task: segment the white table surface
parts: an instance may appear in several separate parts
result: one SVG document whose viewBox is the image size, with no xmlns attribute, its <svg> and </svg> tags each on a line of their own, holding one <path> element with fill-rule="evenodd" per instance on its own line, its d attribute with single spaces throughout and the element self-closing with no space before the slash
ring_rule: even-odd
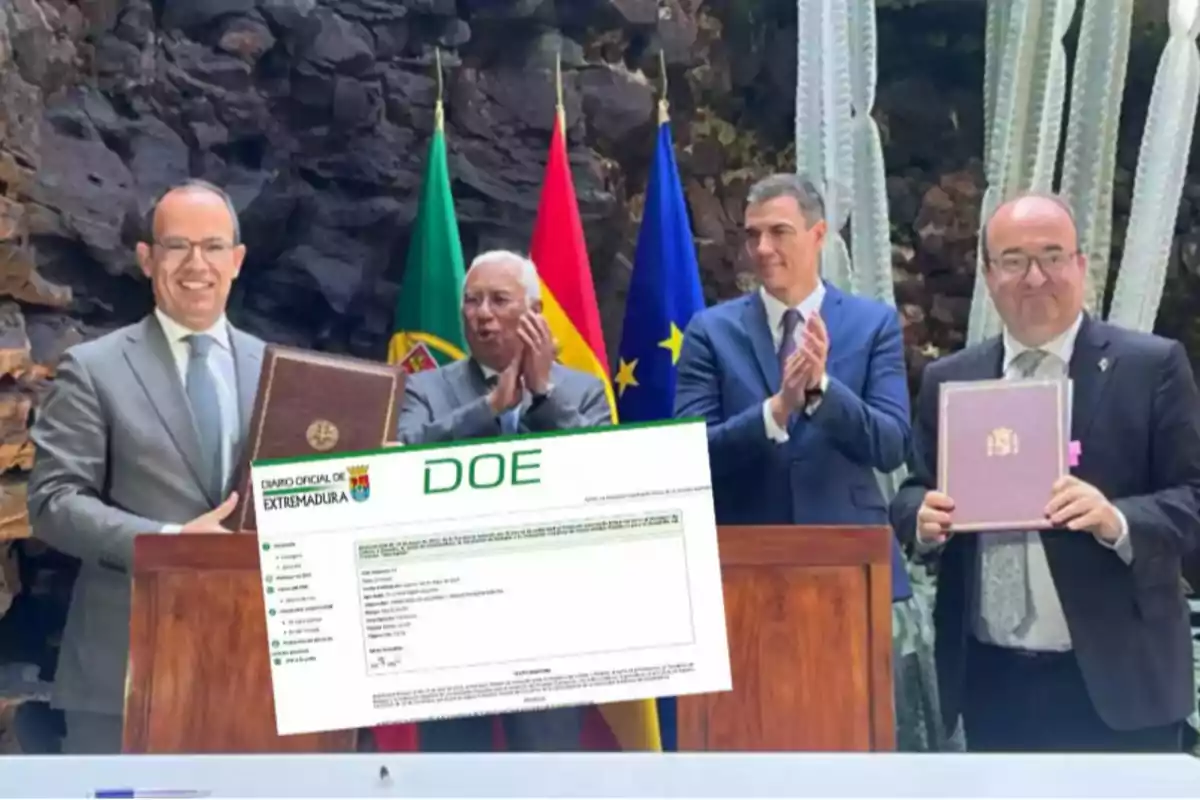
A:
<svg viewBox="0 0 1200 800">
<path fill-rule="evenodd" d="M 12 756 L 0 758 L 0 797 L 93 797 L 99 789 L 180 790 L 174 797 L 279 797 L 540 798 L 544 797 L 715 798 L 887 797 L 896 798 L 977 797 L 1200 798 L 1200 760 L 1186 755 L 1107 755 L 829 754 L 627 754 L 388 755 L 374 754 L 259 756 Z"/>
</svg>

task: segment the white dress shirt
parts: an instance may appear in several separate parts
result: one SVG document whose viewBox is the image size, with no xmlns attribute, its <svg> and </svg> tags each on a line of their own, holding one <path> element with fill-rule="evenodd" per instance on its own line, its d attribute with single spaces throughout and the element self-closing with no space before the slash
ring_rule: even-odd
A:
<svg viewBox="0 0 1200 800">
<path fill-rule="evenodd" d="M 777 354 L 783 342 L 783 317 L 789 306 L 760 287 L 760 296 L 764 305 L 774 350 Z M 816 289 L 793 308 L 799 312 L 802 323 L 808 320 L 812 314 L 820 310 L 826 291 L 823 281 L 818 281 Z M 786 429 L 778 425 L 770 408 L 770 398 L 762 405 L 765 435 L 776 443 L 786 443 L 789 439 Z M 805 407 L 805 413 L 811 415 L 820 404 L 820 398 L 810 403 Z M 798 344 L 802 342 L 803 328 L 798 326 L 795 333 Z M 825 374 L 822 378 L 821 390 L 824 390 L 828 383 L 828 378 Z"/>
<path fill-rule="evenodd" d="M 226 485 L 231 475 L 235 450 L 240 432 L 240 417 L 236 388 L 237 384 L 236 371 L 227 321 L 223 314 L 207 331 L 192 331 L 156 308 L 155 313 L 166 336 L 180 382 L 186 394 L 186 378 L 191 346 L 185 339 L 189 336 L 198 333 L 210 335 L 218 345 L 210 350 L 208 359 L 209 367 L 215 378 L 221 410 L 222 428 L 221 452 L 220 456 L 222 485 Z"/>
<path fill-rule="evenodd" d="M 1065 616 L 1050 570 L 1041 536 L 1038 532 L 1027 532 L 1024 539 L 1027 552 L 1027 575 L 1030 593 L 1030 612 L 1025 622 L 1016 631 L 1006 631 L 991 625 L 980 612 L 979 592 L 974 593 L 971 617 L 973 633 L 981 641 L 1004 647 L 1036 651 L 1063 652 L 1070 650 L 1072 645 Z M 1048 353 L 1031 377 L 1042 378 L 1066 378 L 1075 342 L 1082 320 L 1082 314 L 1067 331 L 1039 348 Z M 1006 330 L 1003 335 L 1004 356 L 1003 363 L 1005 378 L 1018 378 L 1012 363 L 1021 353 L 1029 349 L 1015 340 Z M 1115 550 L 1126 563 L 1132 562 L 1132 554 L 1126 521 L 1118 510 L 1123 532 L 1119 540 L 1111 545 L 1096 536 L 1098 542 Z M 976 569 L 981 569 L 984 551 L 996 541 L 985 534 L 977 534 L 979 543 Z M 976 582 L 977 587 L 983 585 L 981 580 Z"/>
</svg>

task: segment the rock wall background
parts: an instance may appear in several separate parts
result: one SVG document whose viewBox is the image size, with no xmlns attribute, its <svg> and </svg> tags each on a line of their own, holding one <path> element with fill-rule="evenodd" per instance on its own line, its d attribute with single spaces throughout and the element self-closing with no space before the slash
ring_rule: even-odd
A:
<svg viewBox="0 0 1200 800">
<path fill-rule="evenodd" d="M 249 255 L 229 310 L 234 322 L 272 341 L 383 360 L 433 113 L 435 47 L 443 51 L 447 131 L 461 228 L 467 252 L 528 245 L 554 110 L 553 59 L 561 50 L 572 160 L 609 347 L 615 351 L 654 128 L 660 49 L 665 55 L 674 128 L 708 301 L 731 297 L 749 286 L 737 230 L 748 185 L 767 170 L 791 169 L 796 26 L 794 0 L 0 0 L 0 616 L 0 751 L 19 703 L 44 696 L 73 573 L 73 561 L 26 538 L 23 485 L 32 457 L 27 425 L 62 351 L 71 344 L 135 320 L 151 308 L 150 290 L 136 269 L 131 249 L 156 194 L 189 175 L 225 185 L 237 202 Z M 928 359 L 962 344 L 971 291 L 981 181 L 983 3 L 881 1 L 879 119 L 888 167 L 896 281 L 913 379 Z M 1160 20 L 1140 21 L 1130 69 L 1116 201 L 1118 254 L 1151 79 L 1166 36 Z M 1200 347 L 1200 324 L 1193 320 L 1200 278 L 1200 189 L 1190 186 L 1179 219 L 1179 236 L 1160 328 Z M 26 713 L 28 724 L 55 724 Z"/>
</svg>

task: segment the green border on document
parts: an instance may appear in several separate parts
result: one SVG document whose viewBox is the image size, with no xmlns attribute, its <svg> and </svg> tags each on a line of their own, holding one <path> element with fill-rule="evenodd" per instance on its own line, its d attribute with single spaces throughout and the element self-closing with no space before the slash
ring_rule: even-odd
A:
<svg viewBox="0 0 1200 800">
<path fill-rule="evenodd" d="M 391 453 L 399 451 L 408 452 L 436 449 L 442 449 L 512 441 L 526 442 L 531 440 L 584 435 L 604 432 L 663 427 L 701 422 L 706 422 L 705 417 L 692 417 L 636 422 L 552 431 L 546 431 L 440 443 L 430 443 L 357 451 L 346 451 L 314 454 L 302 456 L 255 460 L 250 463 L 252 467 L 271 466 L 332 460 L 344 460 Z"/>
</svg>

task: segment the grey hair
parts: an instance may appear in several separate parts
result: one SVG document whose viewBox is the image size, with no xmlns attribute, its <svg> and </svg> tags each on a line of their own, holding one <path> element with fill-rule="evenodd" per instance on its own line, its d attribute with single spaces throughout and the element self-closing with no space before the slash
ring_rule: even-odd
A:
<svg viewBox="0 0 1200 800">
<path fill-rule="evenodd" d="M 154 201 L 148 212 L 144 223 L 145 237 L 146 241 L 152 241 L 154 237 L 153 224 L 158 207 L 167 196 L 176 191 L 205 191 L 215 195 L 223 201 L 229 213 L 233 227 L 233 245 L 241 244 L 241 235 L 239 217 L 231 196 L 224 190 L 218 186 L 205 180 L 193 178 L 172 186 L 161 193 Z"/>
<path fill-rule="evenodd" d="M 467 270 L 467 274 L 478 267 L 491 263 L 508 263 L 518 267 L 520 273 L 519 277 L 528 301 L 536 301 L 541 299 L 541 284 L 536 266 L 533 261 L 517 252 L 506 250 L 491 250 L 480 254 L 475 257 Z"/>
<path fill-rule="evenodd" d="M 756 205 L 782 197 L 792 197 L 797 203 L 803 216 L 809 227 L 824 219 L 825 215 L 825 207 L 823 198 L 814 181 L 802 173 L 777 173 L 761 179 L 752 185 L 748 192 L 747 205 Z"/>
<path fill-rule="evenodd" d="M 1024 192 L 1000 203 L 982 223 L 979 234 L 979 246 L 985 266 L 990 265 L 990 255 L 988 249 L 988 230 L 991 222 L 999 211 L 1022 199 L 1037 198 L 1051 202 L 1065 212 L 1069 219 L 1078 241 L 1076 218 L 1068 201 L 1059 194 L 1044 192 Z"/>
</svg>

